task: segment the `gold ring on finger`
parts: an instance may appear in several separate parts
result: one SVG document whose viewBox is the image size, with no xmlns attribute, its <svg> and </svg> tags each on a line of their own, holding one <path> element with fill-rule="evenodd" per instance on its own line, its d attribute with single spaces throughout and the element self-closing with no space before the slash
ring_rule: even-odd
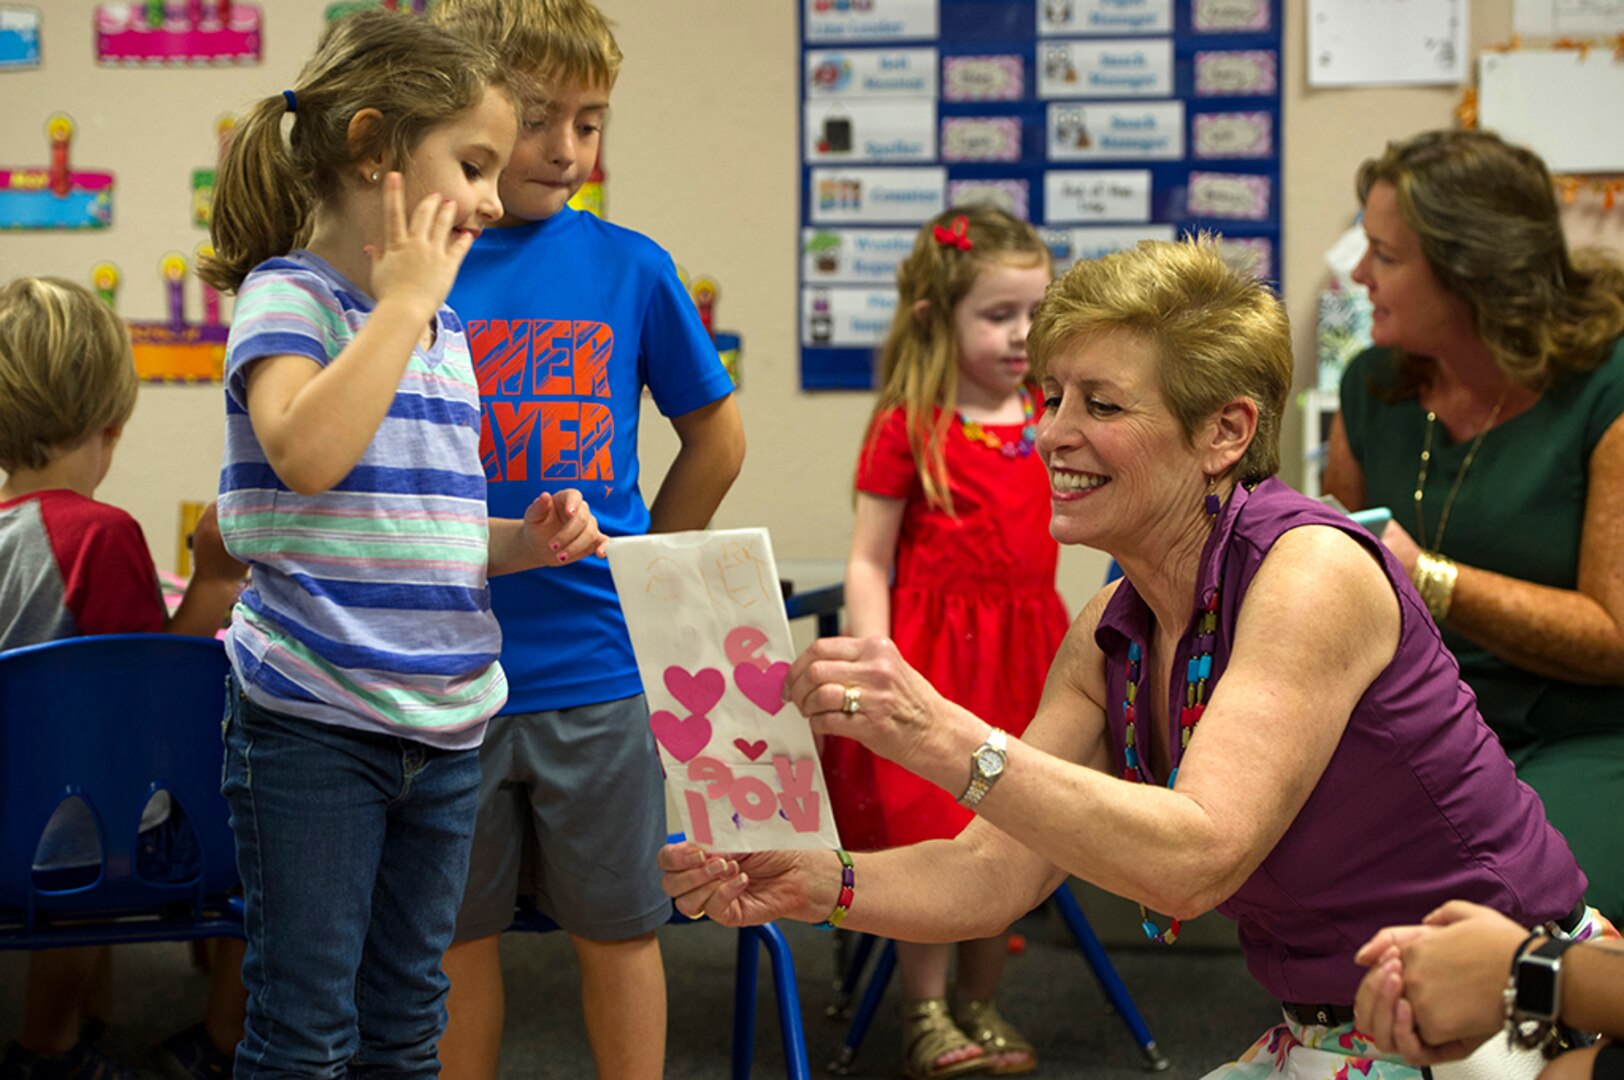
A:
<svg viewBox="0 0 1624 1080">
<path fill-rule="evenodd" d="M 841 711 L 846 714 L 856 714 L 860 708 L 861 689 L 856 686 L 845 686 L 844 691 L 844 698 Z"/>
</svg>

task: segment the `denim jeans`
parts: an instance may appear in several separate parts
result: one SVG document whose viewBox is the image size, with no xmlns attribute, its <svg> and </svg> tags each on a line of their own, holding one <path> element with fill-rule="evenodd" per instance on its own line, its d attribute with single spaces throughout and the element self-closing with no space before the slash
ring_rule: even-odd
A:
<svg viewBox="0 0 1624 1080">
<path fill-rule="evenodd" d="M 447 983 L 439 959 L 450 943 L 467 873 L 480 776 L 477 750 L 445 751 L 403 738 L 345 729 L 273 713 L 250 702 L 231 680 L 226 710 L 223 791 L 229 804 L 246 904 L 247 951 L 242 976 L 250 994 L 244 1039 L 236 1054 L 238 1080 L 267 1077 L 437 1077 L 437 1043 L 445 1024 Z"/>
</svg>

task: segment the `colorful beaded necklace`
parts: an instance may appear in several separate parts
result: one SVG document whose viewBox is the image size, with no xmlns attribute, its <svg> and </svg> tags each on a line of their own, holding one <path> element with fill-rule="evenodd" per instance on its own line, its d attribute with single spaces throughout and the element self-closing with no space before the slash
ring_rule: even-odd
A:
<svg viewBox="0 0 1624 1080">
<path fill-rule="evenodd" d="M 1180 710 L 1180 762 L 1206 707 L 1221 588 L 1221 582 L 1213 590 L 1198 618 L 1195 639 L 1195 651 L 1187 663 L 1184 702 Z M 1125 752 L 1126 768 L 1122 778 L 1130 782 L 1145 782 L 1140 767 L 1138 728 L 1135 700 L 1140 671 L 1141 651 L 1139 643 L 1130 641 L 1126 669 L 1126 683 L 1123 707 L 1125 727 Z M 1142 903 L 1139 907 L 1144 932 L 1149 939 L 1157 944 L 1170 945 L 1176 941 L 1181 930 L 1181 920 L 1173 918 L 1165 932 L 1156 926 Z M 1179 764 L 1173 763 L 1167 782 L 1168 789 L 1175 785 Z"/>
<path fill-rule="evenodd" d="M 983 427 L 979 422 L 966 419 L 962 413 L 956 410 L 955 414 L 965 436 L 972 442 L 979 442 L 1009 458 L 1031 455 L 1034 449 L 1036 430 L 1034 419 L 1034 409 L 1029 392 L 1023 387 L 1019 392 L 1023 413 L 1023 427 L 1019 442 L 1009 442 Z"/>
</svg>

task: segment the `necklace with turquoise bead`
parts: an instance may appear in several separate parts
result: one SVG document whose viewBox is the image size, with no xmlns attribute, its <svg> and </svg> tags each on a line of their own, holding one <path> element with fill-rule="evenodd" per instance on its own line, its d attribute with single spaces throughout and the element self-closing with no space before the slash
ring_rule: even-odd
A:
<svg viewBox="0 0 1624 1080">
<path fill-rule="evenodd" d="M 1178 758 L 1180 762 L 1207 705 L 1221 589 L 1221 583 L 1213 589 L 1198 616 L 1194 650 L 1186 666 L 1185 692 L 1180 711 L 1180 746 Z M 1127 658 L 1125 695 L 1123 704 L 1126 766 L 1122 779 L 1136 783 L 1144 782 L 1141 764 L 1138 717 L 1135 703 L 1140 672 L 1142 652 L 1139 642 L 1130 641 Z M 1176 941 L 1181 930 L 1181 921 L 1174 917 L 1166 930 L 1158 928 L 1145 907 L 1140 904 L 1141 925 L 1147 937 L 1156 944 L 1171 945 Z M 1170 769 L 1166 787 L 1173 788 L 1178 774 L 1178 762 L 1174 762 Z"/>
</svg>

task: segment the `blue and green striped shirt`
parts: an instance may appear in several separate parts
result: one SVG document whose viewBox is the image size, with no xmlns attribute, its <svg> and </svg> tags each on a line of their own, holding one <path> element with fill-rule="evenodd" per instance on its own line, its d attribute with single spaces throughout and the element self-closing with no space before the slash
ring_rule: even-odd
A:
<svg viewBox="0 0 1624 1080">
<path fill-rule="evenodd" d="M 444 748 L 478 746 L 486 720 L 505 703 L 507 685 L 498 660 L 501 634 L 487 592 L 488 535 L 484 475 L 479 458 L 480 402 L 464 330 L 453 310 L 441 307 L 432 347 L 415 349 L 389 411 L 354 470 L 328 492 L 306 497 L 286 487 L 268 464 L 247 412 L 247 373 L 254 360 L 279 355 L 305 356 L 325 367 L 351 342 L 373 310 L 373 300 L 319 257 L 301 250 L 256 266 L 239 289 L 226 356 L 226 435 L 219 504 L 220 527 L 229 552 L 252 566 L 250 585 L 235 608 L 226 644 L 235 670 L 251 700 L 276 712 L 342 726 L 403 736 Z"/>
</svg>

